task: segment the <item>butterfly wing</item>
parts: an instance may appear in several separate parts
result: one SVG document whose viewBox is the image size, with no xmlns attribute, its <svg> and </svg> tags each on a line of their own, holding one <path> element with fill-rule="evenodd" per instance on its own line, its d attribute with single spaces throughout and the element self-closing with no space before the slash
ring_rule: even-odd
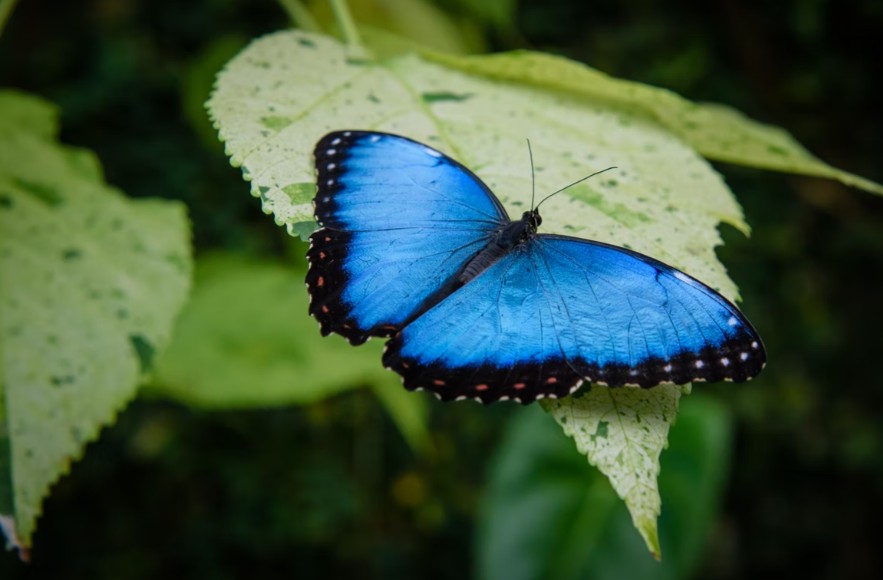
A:
<svg viewBox="0 0 883 580">
<path fill-rule="evenodd" d="M 311 237 L 307 283 L 311 297 L 310 313 L 319 320 L 323 334 L 338 333 L 357 345 L 371 336 L 388 336 L 421 310 L 426 301 L 444 294 L 465 262 L 486 244 L 495 231 L 510 219 L 491 191 L 469 170 L 438 151 L 404 137 L 374 132 L 347 131 L 331 133 L 319 141 L 314 152 L 319 180 L 314 213 L 321 227 Z"/>
<path fill-rule="evenodd" d="M 758 373 L 766 361 L 761 339 L 737 308 L 706 285 L 669 266 L 638 253 L 599 243 L 561 236 L 539 235 L 516 249 L 397 333 L 391 340 L 384 357 L 385 364 L 403 375 L 407 389 L 424 388 L 437 392 L 444 400 L 470 396 L 486 402 L 509 398 L 526 403 L 545 396 L 563 396 L 575 390 L 584 379 L 613 386 L 634 385 L 649 387 L 665 382 L 681 384 L 696 380 L 746 380 Z"/>
</svg>

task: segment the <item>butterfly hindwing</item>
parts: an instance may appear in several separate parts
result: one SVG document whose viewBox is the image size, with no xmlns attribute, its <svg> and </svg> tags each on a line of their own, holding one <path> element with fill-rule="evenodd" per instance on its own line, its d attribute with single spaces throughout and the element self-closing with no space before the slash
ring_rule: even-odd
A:
<svg viewBox="0 0 883 580">
<path fill-rule="evenodd" d="M 419 317 L 391 339 L 383 362 L 404 376 L 406 388 L 435 390 L 445 400 L 468 396 L 486 402 L 506 398 L 529 402 L 544 396 L 565 396 L 585 380 L 614 386 L 633 385 L 648 387 L 667 382 L 682 384 L 696 380 L 744 380 L 757 374 L 765 362 L 763 347 L 754 329 L 734 306 L 707 286 L 663 263 L 627 250 L 590 241 L 540 234 L 514 250 L 463 287 Z"/>
<path fill-rule="evenodd" d="M 527 403 L 541 396 L 565 396 L 577 388 L 583 378 L 568 366 L 560 346 L 549 302 L 530 256 L 524 248 L 517 248 L 411 323 L 391 339 L 384 354 L 384 365 L 403 375 L 405 387 L 411 390 L 421 388 L 436 392 L 444 401 L 472 397 L 486 403 L 507 398 Z"/>
<path fill-rule="evenodd" d="M 555 235 L 538 235 L 530 243 L 531 253 L 553 313 L 561 344 L 571 367 L 588 379 L 613 386 L 630 385 L 649 387 L 662 383 L 682 384 L 693 381 L 744 381 L 756 375 L 765 363 L 765 353 L 760 338 L 749 322 L 733 304 L 703 283 L 668 265 L 638 253 L 602 243 Z"/>
<path fill-rule="evenodd" d="M 315 216 L 321 227 L 311 237 L 307 282 L 311 296 L 310 312 L 319 320 L 324 335 L 336 331 L 357 345 L 371 336 L 388 336 L 414 315 L 424 302 L 449 282 L 468 259 L 486 245 L 494 231 L 509 220 L 503 208 L 482 182 L 463 166 L 431 148 L 403 137 L 375 132 L 348 131 L 331 133 L 318 142 L 315 152 L 319 188 L 315 200 Z"/>
</svg>

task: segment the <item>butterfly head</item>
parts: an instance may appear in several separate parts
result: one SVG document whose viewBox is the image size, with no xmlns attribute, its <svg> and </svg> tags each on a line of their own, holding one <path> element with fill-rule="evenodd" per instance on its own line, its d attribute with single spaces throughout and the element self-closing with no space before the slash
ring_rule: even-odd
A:
<svg viewBox="0 0 883 580">
<path fill-rule="evenodd" d="M 537 208 L 524 212 L 522 217 L 522 221 L 527 225 L 531 233 L 535 233 L 541 224 L 542 220 Z"/>
<path fill-rule="evenodd" d="M 524 212 L 521 219 L 510 222 L 503 228 L 498 231 L 496 238 L 496 244 L 499 248 L 510 249 L 527 241 L 534 237 L 542 219 L 537 210 L 537 209 Z"/>
</svg>

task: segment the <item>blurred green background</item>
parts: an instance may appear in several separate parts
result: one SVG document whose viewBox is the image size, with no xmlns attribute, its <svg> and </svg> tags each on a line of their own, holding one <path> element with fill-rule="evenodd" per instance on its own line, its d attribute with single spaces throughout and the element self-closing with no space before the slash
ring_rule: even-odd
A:
<svg viewBox="0 0 883 580">
<path fill-rule="evenodd" d="M 44 506 L 29 567 L 10 552 L 0 553 L 0 578 L 219 578 L 346 575 L 359 578 L 449 578 L 483 574 L 476 551 L 488 507 L 487 486 L 496 468 L 520 461 L 516 443 L 532 417 L 514 405 L 430 405 L 431 451 L 415 454 L 370 391 L 355 390 L 312 405 L 261 410 L 210 412 L 152 398 L 135 401 L 58 485 Z M 883 578 L 877 532 L 883 511 L 883 388 L 879 362 L 883 347 L 883 199 L 826 181 L 718 166 L 746 211 L 751 240 L 726 227 L 720 257 L 741 289 L 744 309 L 766 340 L 770 363 L 760 378 L 746 385 L 699 385 L 695 390 L 733 415 L 732 445 L 724 445 L 723 496 L 695 562 L 674 575 L 723 579 L 786 574 L 814 578 Z M 685 0 L 501 1 L 439 0 L 411 20 L 396 25 L 448 48 L 468 51 L 531 48 L 570 56 L 616 76 L 670 88 L 693 100 L 723 102 L 761 120 L 785 127 L 810 149 L 833 165 L 883 182 L 883 117 L 878 47 L 883 31 L 883 2 L 854 0 L 712 1 Z M 85 0 L 80 2 L 20 1 L 0 40 L 0 86 L 19 88 L 51 100 L 62 108 L 62 141 L 96 151 L 109 181 L 133 197 L 160 196 L 183 200 L 190 210 L 198 256 L 221 249 L 261 258 L 274 257 L 302 269 L 304 247 L 263 215 L 237 170 L 230 167 L 202 110 L 216 70 L 251 38 L 291 25 L 280 3 L 237 0 Z M 355 14 L 369 14 L 387 2 L 353 2 Z M 613 576 L 607 573 L 584 571 L 585 577 Z"/>
</svg>

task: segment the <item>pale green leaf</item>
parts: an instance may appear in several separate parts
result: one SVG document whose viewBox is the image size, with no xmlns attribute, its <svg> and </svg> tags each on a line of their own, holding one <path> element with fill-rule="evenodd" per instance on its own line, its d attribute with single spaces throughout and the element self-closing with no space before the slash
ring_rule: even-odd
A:
<svg viewBox="0 0 883 580">
<path fill-rule="evenodd" d="M 426 51 L 424 58 L 462 71 L 488 78 L 564 91 L 606 106 L 619 106 L 636 113 L 643 113 L 656 121 L 709 159 L 753 167 L 835 179 L 845 184 L 883 195 L 883 185 L 828 165 L 810 153 L 783 129 L 753 121 L 734 109 L 722 105 L 693 103 L 668 90 L 612 77 L 585 65 L 562 57 L 529 51 L 521 51 L 481 56 L 460 56 Z"/>
<path fill-rule="evenodd" d="M 8 449 L 7 461 L 0 460 L 0 479 L 7 483 L 7 502 L 0 511 L 15 519 L 15 531 L 22 545 L 29 546 L 42 501 L 51 486 L 124 405 L 151 370 L 153 355 L 167 343 L 173 318 L 186 297 L 190 280 L 189 227 L 182 204 L 156 200 L 131 201 L 102 181 L 99 163 L 89 152 L 61 146 L 54 140 L 57 116 L 53 107 L 34 98 L 0 93 L 0 336 L 0 399 L 4 400 L 0 422 L 0 446 Z"/>
<path fill-rule="evenodd" d="M 657 520 L 661 507 L 658 485 L 660 452 L 666 447 L 669 428 L 677 417 L 678 403 L 682 392 L 689 392 L 688 387 L 673 385 L 661 385 L 653 389 L 592 387 L 581 390 L 580 394 L 565 399 L 544 401 L 543 407 L 552 414 L 567 434 L 573 438 L 579 451 L 609 479 L 618 496 L 623 499 L 631 514 L 634 525 L 642 535 L 649 550 L 658 559 L 661 555 L 657 531 Z"/>
<path fill-rule="evenodd" d="M 239 166 L 266 210 L 293 234 L 304 236 L 314 228 L 311 200 L 315 188 L 312 149 L 317 140 L 330 130 L 365 129 L 399 133 L 433 145 L 471 168 L 491 187 L 513 215 L 518 215 L 530 204 L 531 176 L 525 139 L 530 137 L 536 162 L 538 193 L 547 193 L 597 170 L 616 165 L 618 169 L 569 189 L 543 204 L 544 230 L 597 239 L 635 249 L 677 266 L 733 298 L 738 293 L 713 252 L 720 240 L 716 226 L 722 221 L 747 232 L 741 211 L 718 174 L 696 152 L 643 112 L 596 103 L 568 91 L 513 84 L 467 74 L 434 64 L 410 53 L 377 60 L 366 59 L 362 48 L 350 49 L 329 38 L 290 30 L 257 40 L 230 62 L 220 76 L 208 107 L 233 164 Z M 622 429 L 636 447 L 658 447 L 662 426 L 674 420 L 670 392 L 664 388 L 644 392 L 646 402 L 624 398 L 621 409 L 643 418 L 661 425 L 650 433 L 631 423 Z M 649 539 L 654 535 L 644 514 L 654 513 L 652 489 L 642 501 L 642 531 Z M 625 481 L 633 463 L 603 464 L 608 476 Z M 576 413 L 570 429 L 588 428 L 593 418 Z"/>
<path fill-rule="evenodd" d="M 403 391 L 396 375 L 384 369 L 381 363 L 382 344 L 376 340 L 355 349 L 339 336 L 320 338 L 316 321 L 308 315 L 308 297 L 304 284 L 304 273 L 283 265 L 221 254 L 198 259 L 193 295 L 179 318 L 172 342 L 157 362 L 154 382 L 145 391 L 150 394 L 173 398 L 188 404 L 209 408 L 238 408 L 310 403 L 355 387 L 370 386 L 375 390 L 408 441 L 417 449 L 427 441 L 425 402 L 415 397 L 402 401 L 399 396 L 387 394 L 392 390 Z"/>
<path fill-rule="evenodd" d="M 303 234 L 314 228 L 311 199 L 315 190 L 312 148 L 327 131 L 346 128 L 394 131 L 428 143 L 460 160 L 486 181 L 515 216 L 530 203 L 531 179 L 525 139 L 530 137 L 537 166 L 537 191 L 547 193 L 592 171 L 615 165 L 620 168 L 565 191 L 544 204 L 544 230 L 598 239 L 636 249 L 681 268 L 733 298 L 737 291 L 713 253 L 720 240 L 716 227 L 721 221 L 747 231 L 741 211 L 718 174 L 696 153 L 643 116 L 592 105 L 566 94 L 485 80 L 427 63 L 412 54 L 377 62 L 351 57 L 346 47 L 326 37 L 291 30 L 258 39 L 229 63 L 220 76 L 208 107 L 234 165 L 239 166 L 266 210 L 291 232 Z"/>
</svg>

